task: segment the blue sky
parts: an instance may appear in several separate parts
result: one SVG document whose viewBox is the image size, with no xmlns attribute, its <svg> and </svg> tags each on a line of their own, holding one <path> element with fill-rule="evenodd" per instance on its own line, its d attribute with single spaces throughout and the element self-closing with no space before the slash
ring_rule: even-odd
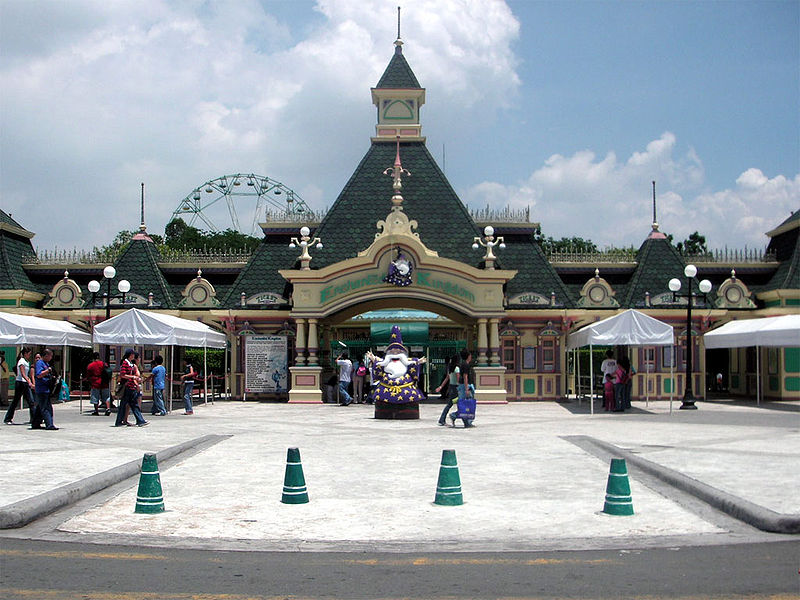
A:
<svg viewBox="0 0 800 600">
<path fill-rule="evenodd" d="M 710 246 L 765 246 L 765 234 L 800 206 L 800 2 L 557 2 L 466 0 L 410 0 L 402 3 L 404 54 L 428 95 L 421 118 L 428 145 L 462 199 L 472 207 L 528 207 L 547 235 L 583 236 L 603 245 L 639 245 L 649 230 L 651 180 L 658 180 L 660 229 L 681 239 L 696 229 L 707 235 Z M 7 0 L 0 3 L 0 75 L 6 83 L 0 102 L 0 206 L 37 234 L 33 242 L 41 248 L 87 248 L 108 243 L 120 229 L 137 227 L 140 181 L 147 184 L 149 230 L 159 234 L 182 198 L 202 183 L 228 173 L 253 172 L 280 180 L 319 210 L 331 204 L 367 149 L 376 121 L 369 93 L 392 56 L 398 1 L 378 0 L 147 2 L 69 2 Z M 48 219 L 34 218 L 34 207 L 44 209 Z"/>
</svg>

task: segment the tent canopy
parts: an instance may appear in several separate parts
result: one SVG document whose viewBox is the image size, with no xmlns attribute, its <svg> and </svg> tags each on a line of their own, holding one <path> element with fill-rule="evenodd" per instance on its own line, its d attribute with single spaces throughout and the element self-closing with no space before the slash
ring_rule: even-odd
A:
<svg viewBox="0 0 800 600">
<path fill-rule="evenodd" d="M 0 312 L 0 345 L 35 345 L 92 347 L 91 335 L 71 323 L 61 320 L 56 320 L 39 317 Z"/>
<path fill-rule="evenodd" d="M 567 339 L 567 349 L 572 349 L 588 345 L 672 345 L 674 341 L 674 334 L 672 326 L 633 309 L 630 309 L 616 315 L 588 325 L 570 334 Z"/>
<path fill-rule="evenodd" d="M 783 316 L 732 321 L 704 335 L 704 341 L 706 349 L 715 348 L 746 347 L 755 346 L 800 346 L 800 315 L 787 315 Z"/>
<path fill-rule="evenodd" d="M 226 336 L 202 323 L 169 315 L 139 310 L 134 308 L 94 326 L 94 342 L 102 344 L 137 345 L 148 345 L 165 346 L 172 345 L 198 347 L 224 348 L 226 344 Z"/>
</svg>

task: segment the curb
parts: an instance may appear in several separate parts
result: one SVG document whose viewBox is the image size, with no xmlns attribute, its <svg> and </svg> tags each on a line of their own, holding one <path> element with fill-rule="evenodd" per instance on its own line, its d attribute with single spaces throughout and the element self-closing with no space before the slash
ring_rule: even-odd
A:
<svg viewBox="0 0 800 600">
<path fill-rule="evenodd" d="M 32 497 L 8 505 L 0 508 L 0 529 L 10 529 L 22 527 L 42 517 L 66 506 L 88 497 L 104 489 L 140 473 L 142 459 L 137 459 L 77 481 L 72 482 Z M 191 449 L 206 445 L 213 445 L 231 436 L 221 435 L 205 435 L 159 451 L 156 455 L 159 461 L 165 461 Z"/>
<path fill-rule="evenodd" d="M 580 446 L 584 444 L 592 445 L 615 456 L 625 458 L 627 462 L 666 483 L 700 499 L 715 508 L 735 518 L 761 530 L 773 533 L 792 534 L 800 533 L 800 515 L 786 514 L 779 513 L 713 487 L 667 467 L 655 463 L 614 445 L 588 436 L 577 435 L 575 436 L 563 436 L 564 439 Z"/>
</svg>

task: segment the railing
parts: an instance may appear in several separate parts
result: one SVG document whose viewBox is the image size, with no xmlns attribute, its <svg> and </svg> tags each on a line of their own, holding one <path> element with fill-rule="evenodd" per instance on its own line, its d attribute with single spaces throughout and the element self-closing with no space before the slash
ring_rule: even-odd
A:
<svg viewBox="0 0 800 600">
<path fill-rule="evenodd" d="M 512 209 L 508 207 L 501 209 L 491 209 L 488 205 L 484 208 L 478 209 L 469 209 L 470 214 L 474 221 L 480 223 L 530 223 L 530 206 L 523 209 Z"/>
<path fill-rule="evenodd" d="M 101 264 L 106 265 L 113 264 L 119 256 L 121 252 L 120 250 L 106 251 L 102 252 L 95 249 L 90 251 L 77 249 L 67 250 L 57 248 L 53 250 L 37 250 L 35 255 L 31 254 L 26 255 L 21 259 L 22 264 L 31 265 L 71 265 L 75 264 L 88 265 Z"/>
<path fill-rule="evenodd" d="M 768 253 L 765 249 L 747 248 L 746 246 L 742 249 L 731 249 L 727 248 L 721 249 L 711 250 L 705 253 L 699 254 L 686 255 L 685 259 L 687 263 L 722 263 L 737 264 L 746 263 L 750 264 L 776 262 L 776 257 L 773 251 Z"/>
<path fill-rule="evenodd" d="M 251 251 L 243 249 L 220 249 L 222 250 L 208 249 L 199 250 L 191 249 L 185 249 L 179 250 L 168 248 L 160 248 L 160 254 L 159 263 L 197 263 L 201 264 L 214 263 L 247 263 L 252 255 Z"/>
<path fill-rule="evenodd" d="M 637 250 L 633 248 L 616 248 L 597 251 L 565 250 L 549 250 L 545 246 L 543 249 L 548 258 L 551 263 L 636 263 L 636 258 Z"/>
<path fill-rule="evenodd" d="M 327 209 L 318 211 L 312 210 L 306 210 L 300 213 L 292 212 L 267 210 L 265 213 L 265 222 L 292 223 L 317 223 L 321 221 L 327 212 Z"/>
</svg>

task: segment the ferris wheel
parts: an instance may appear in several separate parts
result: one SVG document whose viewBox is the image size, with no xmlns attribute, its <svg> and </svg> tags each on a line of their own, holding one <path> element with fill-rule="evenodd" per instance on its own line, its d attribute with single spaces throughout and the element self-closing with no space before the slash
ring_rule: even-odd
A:
<svg viewBox="0 0 800 600">
<path fill-rule="evenodd" d="M 182 199 L 173 213 L 171 219 L 181 218 L 189 225 L 194 226 L 199 221 L 212 231 L 219 231 L 228 228 L 250 235 L 261 233 L 258 226 L 259 219 L 266 220 L 268 212 L 289 222 L 314 213 L 295 192 L 280 182 L 262 175 L 240 174 L 225 175 L 209 181 L 197 187 L 188 195 Z"/>
</svg>

